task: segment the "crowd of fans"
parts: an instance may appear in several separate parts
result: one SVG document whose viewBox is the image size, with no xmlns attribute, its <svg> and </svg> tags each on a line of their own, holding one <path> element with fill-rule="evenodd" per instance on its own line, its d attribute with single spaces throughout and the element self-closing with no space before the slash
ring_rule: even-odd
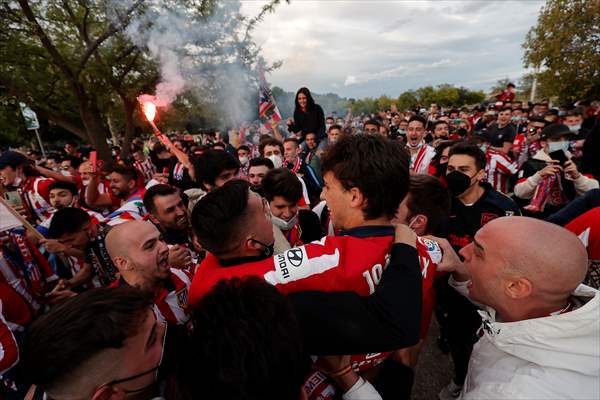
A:
<svg viewBox="0 0 600 400">
<path fill-rule="evenodd" d="M 439 399 L 598 399 L 600 395 L 600 186 L 600 102 L 581 102 L 563 107 L 516 101 L 511 85 L 490 104 L 459 108 L 428 107 L 405 111 L 394 108 L 369 115 L 327 116 L 305 87 L 297 91 L 295 116 L 283 123 L 247 124 L 234 132 L 135 138 L 125 158 L 115 142 L 112 160 L 99 161 L 92 149 L 68 141 L 62 150 L 43 158 L 35 151 L 5 150 L 0 155 L 0 397 L 10 399 L 327 399 L 366 400 L 411 398 L 414 373 L 433 317 L 441 327 L 437 345 L 453 359 L 454 377 L 439 393 Z"/>
</svg>

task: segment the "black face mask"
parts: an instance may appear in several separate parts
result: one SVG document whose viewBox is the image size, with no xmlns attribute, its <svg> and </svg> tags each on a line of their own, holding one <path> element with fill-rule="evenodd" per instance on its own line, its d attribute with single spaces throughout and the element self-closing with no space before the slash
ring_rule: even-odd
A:
<svg viewBox="0 0 600 400">
<path fill-rule="evenodd" d="M 467 130 L 463 128 L 459 128 L 457 131 L 457 134 L 462 137 L 466 136 L 467 134 Z"/>
<path fill-rule="evenodd" d="M 448 185 L 448 189 L 454 197 L 460 196 L 462 194 L 471 186 L 471 177 L 459 171 L 456 170 L 446 175 L 446 181 Z"/>
<path fill-rule="evenodd" d="M 437 174 L 440 176 L 445 176 L 446 174 L 447 167 L 448 163 L 446 162 L 447 163 L 442 163 L 438 164 L 437 169 Z"/>
</svg>

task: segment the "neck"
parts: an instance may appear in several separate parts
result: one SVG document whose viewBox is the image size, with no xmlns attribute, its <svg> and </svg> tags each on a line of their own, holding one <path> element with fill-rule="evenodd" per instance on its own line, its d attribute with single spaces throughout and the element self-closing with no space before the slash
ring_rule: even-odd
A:
<svg viewBox="0 0 600 400">
<path fill-rule="evenodd" d="M 499 318 L 504 322 L 512 322 L 532 319 L 545 317 L 566 307 L 569 301 L 569 295 L 566 295 L 552 301 L 542 301 L 529 300 L 526 302 L 521 302 L 517 305 L 510 306 L 509 304 L 496 310 Z M 526 306 L 522 307 L 524 303 Z"/>
<path fill-rule="evenodd" d="M 152 294 L 154 297 L 163 287 L 163 283 L 159 281 L 151 281 L 142 278 L 134 274 L 128 275 L 130 274 L 123 274 L 122 276 L 124 281 L 129 285 L 138 288 L 144 292 Z"/>
<path fill-rule="evenodd" d="M 381 217 L 379 218 L 366 220 L 362 217 L 358 217 L 349 223 L 345 224 L 344 228 L 345 230 L 360 227 L 367 226 L 388 225 L 392 225 L 390 219 L 386 217 Z"/>
<path fill-rule="evenodd" d="M 483 194 L 486 190 L 477 183 L 460 196 L 458 196 L 458 199 L 464 204 L 472 204 L 476 202 Z"/>
</svg>

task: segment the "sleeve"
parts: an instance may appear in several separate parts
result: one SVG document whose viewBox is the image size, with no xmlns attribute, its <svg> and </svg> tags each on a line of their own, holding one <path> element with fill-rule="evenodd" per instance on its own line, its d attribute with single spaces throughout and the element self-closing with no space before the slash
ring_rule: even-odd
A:
<svg viewBox="0 0 600 400">
<path fill-rule="evenodd" d="M 519 170 L 517 163 L 510 160 L 509 158 L 505 157 L 499 157 L 499 161 L 497 164 L 497 168 L 502 172 L 507 175 L 512 175 L 516 174 Z"/>
<path fill-rule="evenodd" d="M 418 342 L 422 304 L 422 290 L 420 268 L 417 249 L 404 244 L 393 244 L 390 264 L 384 271 L 381 280 L 374 293 L 366 298 L 351 292 L 305 292 L 293 293 L 288 296 L 296 312 L 307 352 L 314 355 L 324 354 L 333 355 L 356 354 L 386 351 L 412 346 Z"/>
<path fill-rule="evenodd" d="M 567 224 L 579 216 L 591 209 L 600 206 L 600 189 L 595 189 L 589 191 L 582 196 L 575 199 L 559 211 L 550 216 L 545 220 L 548 222 L 563 226 Z"/>
<path fill-rule="evenodd" d="M 305 210 L 299 210 L 299 215 L 300 225 L 302 230 L 301 239 L 303 243 L 308 243 L 317 240 L 321 239 L 324 235 L 320 222 L 319 217 L 313 211 Z"/>
<path fill-rule="evenodd" d="M 594 189 L 599 189 L 599 184 L 597 180 L 581 174 L 576 180 L 573 180 L 577 195 L 580 196 L 584 194 L 588 191 Z"/>
<path fill-rule="evenodd" d="M 522 199 L 531 199 L 533 196 L 537 185 L 541 182 L 542 178 L 539 175 L 535 174 L 527 178 L 520 179 L 518 183 L 514 186 L 514 194 L 518 197 Z"/>
<path fill-rule="evenodd" d="M 371 383 L 360 377 L 356 383 L 345 393 L 341 396 L 343 400 L 382 400 L 381 396 L 373 386 Z"/>
<path fill-rule="evenodd" d="M 41 196 L 49 203 L 50 202 L 49 197 L 49 188 L 55 181 L 52 179 L 44 179 L 39 182 L 38 187 L 38 191 Z"/>
</svg>

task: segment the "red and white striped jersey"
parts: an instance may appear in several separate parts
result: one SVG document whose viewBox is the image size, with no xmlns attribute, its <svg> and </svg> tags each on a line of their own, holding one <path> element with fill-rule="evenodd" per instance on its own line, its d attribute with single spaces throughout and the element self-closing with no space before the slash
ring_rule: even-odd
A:
<svg viewBox="0 0 600 400">
<path fill-rule="evenodd" d="M 39 177 L 29 177 L 26 181 L 21 193 L 25 201 L 25 205 L 31 213 L 33 218 L 41 222 L 49 218 L 52 213 L 52 208 L 49 202 L 49 186 L 56 181 L 52 179 L 37 176 Z"/>
<path fill-rule="evenodd" d="M 142 220 L 147 213 L 143 203 L 143 197 L 145 190 L 139 190 L 132 195 L 115 211 L 107 217 L 108 221 L 106 223 L 110 226 L 114 226 L 126 222 L 137 220 Z"/>
<path fill-rule="evenodd" d="M 510 177 L 518 172 L 519 168 L 516 162 L 512 161 L 507 155 L 493 149 L 488 149 L 486 153 L 487 164 L 486 165 L 486 170 L 487 182 L 490 183 L 495 190 L 505 194 L 508 192 L 508 180 Z"/>
<path fill-rule="evenodd" d="M 190 319 L 190 310 L 188 306 L 188 302 L 189 292 L 193 277 L 192 273 L 181 269 L 171 268 L 171 277 L 169 282 L 158 296 L 154 299 L 154 311 L 157 317 L 161 321 L 165 321 L 171 324 L 183 325 Z"/>
<path fill-rule="evenodd" d="M 429 169 L 429 165 L 436 153 L 433 147 L 423 143 L 422 147 L 419 150 L 415 155 L 411 155 L 410 164 L 410 170 L 417 174 L 428 174 Z"/>
<path fill-rule="evenodd" d="M 138 161 L 134 162 L 134 167 L 138 170 L 140 174 L 143 179 L 143 183 L 145 184 L 152 179 L 152 178 L 157 171 L 156 168 L 150 159 L 146 158 L 146 159 L 142 161 Z"/>
</svg>

